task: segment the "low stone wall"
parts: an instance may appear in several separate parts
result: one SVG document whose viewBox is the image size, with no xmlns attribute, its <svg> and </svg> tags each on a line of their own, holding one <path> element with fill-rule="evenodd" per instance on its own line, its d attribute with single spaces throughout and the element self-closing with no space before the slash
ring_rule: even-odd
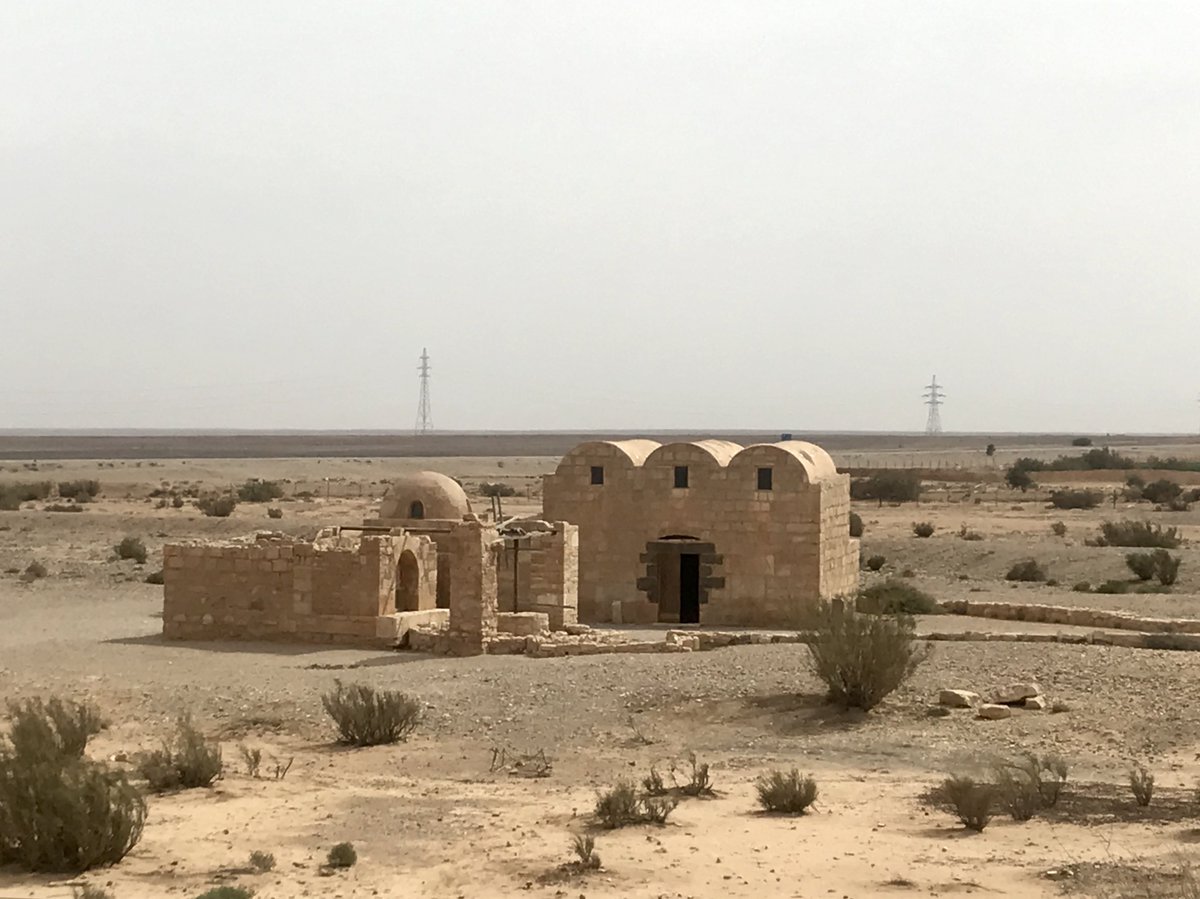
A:
<svg viewBox="0 0 1200 899">
<path fill-rule="evenodd" d="M 980 602 L 968 600 L 948 600 L 938 603 L 945 613 L 985 618 L 1034 622 L 1109 629 L 1133 630 L 1154 633 L 1200 633 L 1200 619 L 1186 619 L 1143 618 L 1122 612 L 1084 608 L 1000 602 Z"/>
</svg>

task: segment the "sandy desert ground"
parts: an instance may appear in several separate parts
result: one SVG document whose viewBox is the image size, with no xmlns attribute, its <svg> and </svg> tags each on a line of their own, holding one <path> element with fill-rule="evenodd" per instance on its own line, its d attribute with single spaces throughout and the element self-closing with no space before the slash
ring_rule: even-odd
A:
<svg viewBox="0 0 1200 899">
<path fill-rule="evenodd" d="M 127 768 L 138 752 L 155 747 L 185 710 L 223 746 L 227 772 L 214 788 L 152 797 L 145 838 L 122 864 L 72 879 L 0 871 L 0 896 L 66 898 L 82 882 L 105 886 L 119 899 L 197 895 L 216 883 L 238 883 L 267 899 L 298 896 L 817 897 L 1004 895 L 1182 896 L 1187 883 L 1176 876 L 1200 842 L 1200 654 L 1044 643 L 939 643 L 913 679 L 872 713 L 841 713 L 825 705 L 801 645 L 742 646 L 702 653 L 534 659 L 515 657 L 452 659 L 410 653 L 251 644 L 171 644 L 159 638 L 161 589 L 143 582 L 162 543 L 185 537 L 247 535 L 256 529 L 281 528 L 297 533 L 364 518 L 392 475 L 432 467 L 474 484 L 500 480 L 518 488 L 506 510 L 531 513 L 539 508 L 538 475 L 554 468 L 554 455 L 448 456 L 436 458 L 132 459 L 0 462 L 0 481 L 95 477 L 103 496 L 79 515 L 42 511 L 42 504 L 0 515 L 0 697 L 58 694 L 93 701 L 111 722 L 88 751 Z M 920 505 L 855 504 L 865 523 L 864 554 L 888 557 L 882 576 L 911 568 L 912 581 L 942 600 L 966 596 L 1124 609 L 1144 614 L 1200 617 L 1200 512 L 1153 512 L 1146 504 L 1063 512 L 1045 508 L 1044 492 L 1015 493 L 983 477 L 930 486 Z M 1061 753 L 1071 764 L 1070 785 L 1061 806 L 1022 825 L 999 816 L 982 834 L 971 834 L 921 796 L 948 773 L 1024 751 Z M 1072 593 L 1075 581 L 1126 577 L 1122 550 L 1085 545 L 1101 521 L 1116 517 L 1148 518 L 1183 528 L 1182 577 L 1170 595 Z M 426 719 L 408 743 L 359 751 L 338 747 L 319 698 L 337 678 L 405 690 L 427 705 Z M 682 761 L 689 751 L 712 766 L 716 796 L 684 800 L 666 825 L 597 831 L 591 813 L 598 789 Z M 164 482 L 221 487 L 249 477 L 287 480 L 289 492 L 314 495 L 282 502 L 283 519 L 269 520 L 262 505 L 242 504 L 229 519 L 205 519 L 192 507 L 160 509 L 146 495 Z M 1008 721 L 980 721 L 966 711 L 935 718 L 928 713 L 941 687 L 988 691 L 1020 680 L 1036 680 L 1066 712 L 1018 712 Z M 796 768 L 815 775 L 822 793 L 813 813 L 795 819 L 764 816 L 755 809 L 753 780 L 768 768 Z M 542 750 L 553 761 L 549 777 L 533 779 L 489 769 L 495 747 L 522 754 Z M 594 833 L 603 868 L 584 875 L 564 874 L 573 833 Z M 1014 561 L 1034 555 L 1063 586 L 1011 585 L 1002 577 Z M 1124 778 L 1132 763 L 1145 762 L 1157 776 L 1156 798 L 1148 809 L 1135 807 Z M 328 847 L 345 839 L 359 849 L 357 866 L 329 876 L 320 867 Z M 152 552 L 145 567 L 113 560 L 112 545 L 126 534 L 142 537 Z M 274 852 L 278 865 L 266 875 L 242 870 L 252 849 Z M 266 775 L 249 777 L 238 747 L 262 749 Z M 19 574 L 34 559 L 47 565 L 48 577 L 25 583 Z M 938 531 L 925 541 L 911 534 L 913 520 L 930 520 Z M 283 780 L 269 774 L 276 761 L 292 764 Z M 1068 533 L 1057 538 L 1048 525 L 1061 519 Z M 984 539 L 960 540 L 963 525 Z"/>
</svg>

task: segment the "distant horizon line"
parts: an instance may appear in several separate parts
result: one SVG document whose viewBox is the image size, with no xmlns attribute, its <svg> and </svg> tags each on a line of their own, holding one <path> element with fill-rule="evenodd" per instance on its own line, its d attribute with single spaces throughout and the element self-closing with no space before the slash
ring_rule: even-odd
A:
<svg viewBox="0 0 1200 899">
<path fill-rule="evenodd" d="M 578 429 L 437 429 L 418 434 L 411 429 L 284 428 L 270 429 L 238 428 L 99 428 L 0 428 L 0 436 L 38 437 L 75 436 L 105 437 L 152 436 L 252 436 L 349 435 L 391 436 L 411 438 L 453 436 L 615 435 L 633 437 L 646 434 L 670 435 L 777 434 L 841 436 L 961 437 L 1016 437 L 1020 436 L 1065 437 L 1166 437 L 1183 438 L 1200 436 L 1192 432 L 1139 432 L 1068 430 L 991 431 L 947 430 L 937 434 L 928 434 L 922 430 L 816 429 L 727 428 L 711 429 L 683 428 L 608 429 L 600 428 Z"/>
</svg>

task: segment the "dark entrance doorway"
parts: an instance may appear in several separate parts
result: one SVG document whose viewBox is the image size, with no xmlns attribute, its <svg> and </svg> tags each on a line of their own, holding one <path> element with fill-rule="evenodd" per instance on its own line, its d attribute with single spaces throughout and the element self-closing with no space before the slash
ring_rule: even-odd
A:
<svg viewBox="0 0 1200 899">
<path fill-rule="evenodd" d="M 720 563 L 720 557 L 715 554 L 713 544 L 702 542 L 695 537 L 680 535 L 669 535 L 647 544 L 642 560 L 646 566 L 646 575 L 639 579 L 638 585 L 657 606 L 657 622 L 677 624 L 699 624 L 701 619 L 701 607 L 707 600 L 708 588 L 723 586 L 723 578 L 714 577 L 713 566 Z"/>
<path fill-rule="evenodd" d="M 397 612 L 408 611 L 417 611 L 419 607 L 419 592 L 420 572 L 418 562 L 413 552 L 405 551 L 401 555 L 398 563 L 395 592 L 395 607 Z"/>
</svg>

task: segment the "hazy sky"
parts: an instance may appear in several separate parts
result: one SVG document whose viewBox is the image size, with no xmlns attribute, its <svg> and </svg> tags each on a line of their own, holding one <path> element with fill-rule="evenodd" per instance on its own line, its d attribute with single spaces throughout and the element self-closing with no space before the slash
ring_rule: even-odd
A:
<svg viewBox="0 0 1200 899">
<path fill-rule="evenodd" d="M 434 364 L 433 411 L 439 428 L 918 429 L 925 424 L 920 389 L 935 372 L 946 387 L 945 427 L 956 430 L 1196 431 L 1200 411 L 1200 2 L 1010 2 L 613 2 L 229 2 L 4 0 L 0 23 L 0 427 L 194 427 L 411 428 L 416 413 L 416 357 L 427 345 Z"/>
</svg>

